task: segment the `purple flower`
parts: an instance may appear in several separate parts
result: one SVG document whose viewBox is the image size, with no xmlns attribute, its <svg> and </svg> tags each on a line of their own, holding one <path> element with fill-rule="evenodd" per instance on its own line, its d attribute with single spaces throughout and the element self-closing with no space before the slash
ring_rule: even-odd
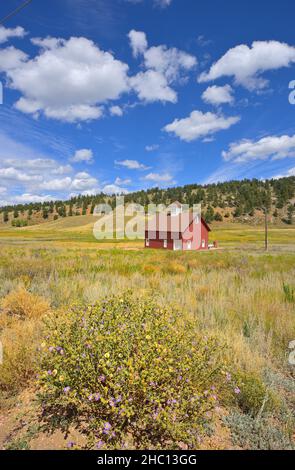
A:
<svg viewBox="0 0 295 470">
<path fill-rule="evenodd" d="M 100 377 L 99 375 L 99 380 L 104 383 L 106 379 L 107 378 L 103 375 L 101 375 Z"/>
<path fill-rule="evenodd" d="M 236 394 L 240 394 L 241 392 L 240 388 L 239 387 L 235 387 L 234 392 Z"/>
<path fill-rule="evenodd" d="M 101 397 L 102 396 L 98 393 L 97 392 L 94 396 L 94 400 L 97 401 L 99 401 Z"/>
<path fill-rule="evenodd" d="M 48 375 L 52 375 L 52 371 L 50 370 L 47 371 Z"/>
<path fill-rule="evenodd" d="M 53 352 L 54 351 L 54 347 L 52 346 L 51 346 L 48 348 L 49 352 Z"/>
<path fill-rule="evenodd" d="M 88 397 L 88 400 L 91 401 L 92 401 L 93 397 L 93 396 L 91 393 Z"/>
<path fill-rule="evenodd" d="M 71 441 L 67 443 L 67 447 L 69 448 L 73 448 L 75 445 L 75 443 Z"/>
<path fill-rule="evenodd" d="M 103 432 L 105 434 L 109 434 L 110 431 L 112 427 L 110 423 L 108 422 L 107 421 L 104 425 Z"/>
<path fill-rule="evenodd" d="M 104 444 L 104 443 L 101 439 L 100 441 L 96 443 L 96 447 L 98 450 L 102 448 Z"/>
<path fill-rule="evenodd" d="M 231 381 L 231 375 L 228 371 L 226 374 L 226 379 L 228 382 Z"/>
</svg>

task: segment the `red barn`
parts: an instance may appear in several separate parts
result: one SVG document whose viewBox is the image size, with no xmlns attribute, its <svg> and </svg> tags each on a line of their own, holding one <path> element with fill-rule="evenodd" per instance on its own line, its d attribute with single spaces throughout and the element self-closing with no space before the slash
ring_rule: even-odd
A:
<svg viewBox="0 0 295 470">
<path fill-rule="evenodd" d="M 147 224 L 145 232 L 145 248 L 158 248 L 172 250 L 209 250 L 209 233 L 211 229 L 202 217 L 191 212 L 183 212 L 182 207 L 179 203 L 175 203 L 169 211 L 164 213 L 157 213 Z"/>
</svg>

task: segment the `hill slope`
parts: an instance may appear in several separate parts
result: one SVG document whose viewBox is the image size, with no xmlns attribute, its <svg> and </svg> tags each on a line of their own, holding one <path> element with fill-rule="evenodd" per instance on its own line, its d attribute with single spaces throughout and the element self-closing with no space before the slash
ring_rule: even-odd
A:
<svg viewBox="0 0 295 470">
<path fill-rule="evenodd" d="M 274 180 L 261 181 L 256 179 L 239 181 L 233 181 L 202 186 L 195 184 L 165 189 L 155 188 L 144 191 L 139 191 L 125 195 L 125 203 L 139 203 L 147 209 L 148 204 L 163 204 L 168 205 L 177 200 L 183 204 L 201 204 L 204 217 L 208 223 L 225 221 L 232 222 L 243 222 L 248 224 L 257 225 L 263 222 L 264 215 L 263 211 L 266 206 L 271 224 L 293 224 L 295 212 L 295 176 Z M 93 223 L 92 214 L 96 205 L 106 203 L 115 208 L 115 197 L 101 193 L 96 195 L 79 196 L 67 201 L 55 201 L 40 203 L 35 203 L 4 207 L 0 209 L 0 227 L 19 227 L 35 225 L 40 225 L 46 222 L 51 222 L 49 228 L 53 230 L 62 226 L 67 230 L 77 226 L 86 226 Z M 63 224 L 55 224 L 60 219 L 64 220 Z M 83 222 L 80 221 L 80 217 L 84 217 Z"/>
</svg>

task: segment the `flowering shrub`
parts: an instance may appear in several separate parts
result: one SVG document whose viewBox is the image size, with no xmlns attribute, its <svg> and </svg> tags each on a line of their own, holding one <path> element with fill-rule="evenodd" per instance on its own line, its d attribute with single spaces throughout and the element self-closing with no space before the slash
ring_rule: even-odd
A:
<svg viewBox="0 0 295 470">
<path fill-rule="evenodd" d="M 87 448 L 175 448 L 179 447 L 196 448 L 201 438 L 212 411 L 216 407 L 224 388 L 228 385 L 228 373 L 220 358 L 221 347 L 215 338 L 203 338 L 198 335 L 194 324 L 183 319 L 181 315 L 159 307 L 150 299 L 139 299 L 127 294 L 122 297 L 114 297 L 87 307 L 75 307 L 66 316 L 50 318 L 48 326 L 50 332 L 42 346 L 42 370 L 40 374 L 40 399 L 42 403 L 44 421 L 53 429 L 59 428 L 65 430 L 74 427 L 87 436 Z"/>
</svg>

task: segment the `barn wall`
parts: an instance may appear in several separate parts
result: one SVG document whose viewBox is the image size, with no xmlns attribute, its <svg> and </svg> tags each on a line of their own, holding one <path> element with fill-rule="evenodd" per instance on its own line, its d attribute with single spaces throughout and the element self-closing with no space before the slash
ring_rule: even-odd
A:
<svg viewBox="0 0 295 470">
<path fill-rule="evenodd" d="M 164 248 L 164 241 L 160 236 L 159 232 L 155 233 L 156 237 L 155 239 L 149 239 L 149 246 L 146 246 L 146 239 L 150 237 L 148 237 L 148 233 L 146 230 L 145 235 L 145 247 L 147 248 L 160 249 L 164 249 L 173 250 L 173 241 L 171 238 L 171 234 L 167 234 L 167 237 L 169 237 L 167 240 L 167 248 Z"/>
<path fill-rule="evenodd" d="M 199 229 L 199 225 L 195 221 L 185 232 L 183 238 L 183 250 L 188 250 L 188 241 L 191 237 L 192 241 L 191 250 L 208 250 L 209 238 L 209 233 L 205 225 L 202 220 L 201 225 L 201 232 Z M 146 240 L 145 243 L 145 247 L 148 248 L 160 249 L 164 249 L 163 244 L 162 233 L 157 232 L 152 234 L 156 237 L 153 239 L 149 239 L 149 247 L 146 246 Z M 170 232 L 167 235 L 167 250 L 173 250 L 173 240 Z M 148 235 L 148 230 L 145 233 L 145 239 L 149 238 Z M 202 240 L 206 241 L 205 242 L 205 246 L 202 248 Z M 194 232 L 194 236 L 192 238 L 192 231 Z"/>
<path fill-rule="evenodd" d="M 202 220 L 201 225 L 201 231 L 199 224 L 195 222 L 193 222 L 189 228 L 184 232 L 183 249 L 186 250 L 188 249 L 188 242 L 191 237 L 192 239 L 192 245 L 191 250 L 206 250 L 208 249 L 209 237 L 209 233 Z M 205 246 L 206 247 L 202 248 L 202 240 L 206 241 L 205 242 Z M 192 237 L 192 230 L 194 235 Z"/>
<path fill-rule="evenodd" d="M 209 239 L 209 233 L 206 227 L 202 221 L 201 233 L 202 235 L 202 240 L 205 240 L 205 248 L 203 249 L 208 249 Z"/>
</svg>

